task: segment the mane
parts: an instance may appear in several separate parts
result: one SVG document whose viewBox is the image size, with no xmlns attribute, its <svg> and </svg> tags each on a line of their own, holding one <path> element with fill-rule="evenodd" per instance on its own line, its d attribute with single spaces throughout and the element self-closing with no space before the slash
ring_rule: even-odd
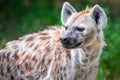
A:
<svg viewBox="0 0 120 80">
<path fill-rule="evenodd" d="M 87 6 L 85 10 L 78 12 L 82 15 L 90 13 L 90 11 L 91 9 Z"/>
</svg>

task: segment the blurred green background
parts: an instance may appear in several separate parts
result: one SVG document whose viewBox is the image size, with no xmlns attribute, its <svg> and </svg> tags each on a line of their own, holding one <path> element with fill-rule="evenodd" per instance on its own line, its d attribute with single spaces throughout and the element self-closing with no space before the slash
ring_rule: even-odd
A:
<svg viewBox="0 0 120 80">
<path fill-rule="evenodd" d="M 66 1 L 66 0 L 0 0 L 0 48 L 2 48 L 4 47 L 6 42 L 16 39 L 19 37 L 23 36 L 23 35 L 39 31 L 39 30 L 43 30 L 47 28 L 47 26 L 56 25 L 61 25 L 60 17 L 62 4 Z M 98 4 L 103 7 L 107 15 L 108 19 L 108 23 L 105 29 L 104 28 L 105 40 L 107 44 L 107 45 L 103 50 L 103 51 L 100 62 L 99 69 L 98 73 L 97 80 L 120 80 L 120 38 L 120 0 L 67 0 L 69 2 L 79 11 L 84 9 L 86 6 L 87 5 L 91 7 L 96 4 Z"/>
</svg>

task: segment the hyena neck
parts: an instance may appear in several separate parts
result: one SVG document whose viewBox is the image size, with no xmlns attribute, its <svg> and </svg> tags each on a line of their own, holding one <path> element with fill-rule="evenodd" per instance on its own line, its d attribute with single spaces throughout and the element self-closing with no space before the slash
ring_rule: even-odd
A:
<svg viewBox="0 0 120 80">
<path fill-rule="evenodd" d="M 75 62 L 73 62 L 76 67 L 77 65 L 78 69 L 82 67 L 88 67 L 86 69 L 91 67 L 91 66 L 95 65 L 99 63 L 99 61 L 98 63 L 99 59 L 102 49 L 104 45 L 104 41 L 102 38 L 100 41 L 100 38 L 97 38 L 93 40 L 90 44 L 85 47 L 71 50 L 71 56 L 72 56 L 74 60 L 73 61 Z"/>
</svg>

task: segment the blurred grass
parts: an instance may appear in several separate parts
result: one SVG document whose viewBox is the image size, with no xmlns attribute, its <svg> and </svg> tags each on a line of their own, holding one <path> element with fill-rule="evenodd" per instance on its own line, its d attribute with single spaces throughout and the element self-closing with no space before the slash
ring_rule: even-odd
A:
<svg viewBox="0 0 120 80">
<path fill-rule="evenodd" d="M 47 28 L 47 26 L 56 25 L 54 24 L 61 25 L 60 16 L 62 4 L 65 1 L 53 0 L 45 0 L 41 2 L 40 0 L 35 0 L 37 1 L 31 0 L 13 0 L 9 1 L 5 0 L 1 0 L 0 3 L 0 43 L 0 48 L 2 48 L 4 47 L 6 42 L 16 39 L 19 37 L 24 35 L 27 34 L 39 31 L 39 30 L 43 30 Z M 120 80 L 120 55 L 120 45 L 119 47 L 120 41 L 120 20 L 120 16 L 117 16 L 117 17 L 113 19 L 111 15 L 111 11 L 112 12 L 109 6 L 106 6 L 104 3 L 100 2 L 101 5 L 105 5 L 105 7 L 104 7 L 106 14 L 107 12 L 108 19 L 108 23 L 104 30 L 106 44 L 107 44 L 103 50 L 103 52 L 101 56 L 99 68 L 98 73 L 97 80 Z M 87 4 L 88 5 L 95 4 L 94 1 L 84 0 L 80 0 L 78 1 L 69 1 L 78 9 L 76 10 L 81 10 L 85 8 Z M 104 0 L 107 2 L 110 0 Z M 120 11 L 119 9 L 118 11 Z"/>
<path fill-rule="evenodd" d="M 105 46 L 104 50 L 103 48 L 103 52 L 102 54 L 100 63 L 99 68 L 98 80 L 120 80 L 120 61 L 119 63 L 120 59 L 120 55 L 119 57 L 120 51 L 119 53 L 120 47 L 119 48 L 120 40 L 120 36 L 119 38 L 120 33 L 119 28 L 120 30 L 120 23 L 118 23 L 118 20 L 114 21 L 112 21 L 109 17 L 108 20 L 108 24 L 105 29 L 104 31 L 105 37 L 105 39 L 107 46 Z"/>
</svg>

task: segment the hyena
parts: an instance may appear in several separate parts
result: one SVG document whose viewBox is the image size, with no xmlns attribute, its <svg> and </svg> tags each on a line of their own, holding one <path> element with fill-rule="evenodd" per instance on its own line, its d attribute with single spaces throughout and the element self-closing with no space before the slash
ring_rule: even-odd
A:
<svg viewBox="0 0 120 80">
<path fill-rule="evenodd" d="M 98 5 L 96 5 L 91 8 L 87 8 L 84 10 L 80 12 L 76 12 L 76 10 L 67 2 L 66 1 L 63 5 L 61 15 L 61 19 L 63 26 L 59 27 L 59 26 L 52 27 L 46 30 L 38 32 L 38 33 L 29 34 L 22 37 L 17 40 L 12 41 L 7 43 L 5 48 L 1 49 L 0 52 L 0 80 L 95 80 L 95 79 L 97 72 L 99 60 L 102 49 L 104 45 L 104 37 L 102 29 L 104 28 L 107 22 L 106 14 L 105 13 L 103 9 Z"/>
</svg>

